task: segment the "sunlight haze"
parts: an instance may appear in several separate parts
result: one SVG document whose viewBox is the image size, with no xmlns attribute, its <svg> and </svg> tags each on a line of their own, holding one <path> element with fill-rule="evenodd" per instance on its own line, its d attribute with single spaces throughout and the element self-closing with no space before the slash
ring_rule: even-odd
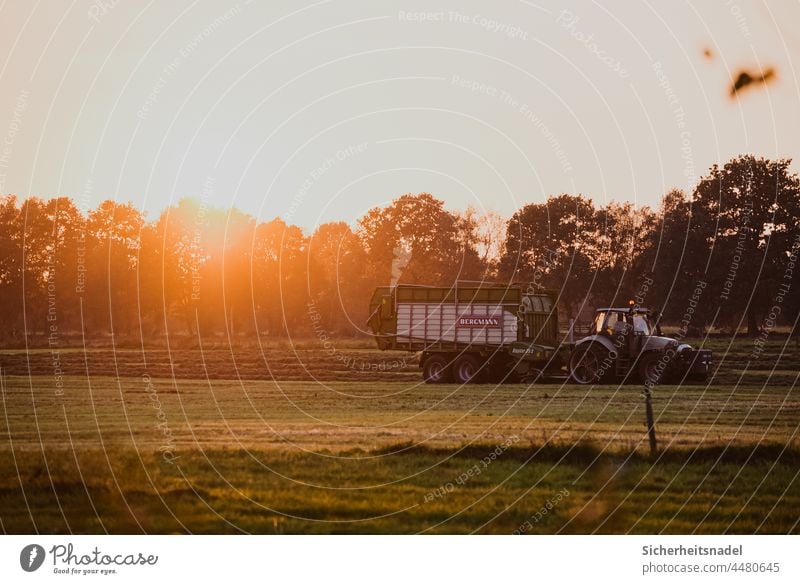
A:
<svg viewBox="0 0 800 584">
<path fill-rule="evenodd" d="M 795 5 L 756 2 L 664 3 L 402 2 L 229 2 L 95 2 L 4 3 L 0 9 L 1 47 L 0 192 L 21 196 L 71 196 L 83 211 L 106 199 L 131 202 L 153 219 L 166 207 L 189 195 L 218 208 L 236 207 L 265 221 L 278 215 L 310 232 L 318 224 L 339 219 L 352 223 L 369 209 L 406 193 L 431 192 L 453 210 L 492 209 L 507 217 L 523 205 L 560 193 L 581 193 L 601 203 L 614 199 L 655 206 L 672 186 L 687 190 L 714 164 L 746 152 L 773 158 L 798 156 L 798 79 L 793 67 L 800 37 L 793 28 L 800 10 Z M 770 83 L 755 83 L 731 97 L 731 86 L 742 68 L 755 75 L 774 69 Z"/>
</svg>

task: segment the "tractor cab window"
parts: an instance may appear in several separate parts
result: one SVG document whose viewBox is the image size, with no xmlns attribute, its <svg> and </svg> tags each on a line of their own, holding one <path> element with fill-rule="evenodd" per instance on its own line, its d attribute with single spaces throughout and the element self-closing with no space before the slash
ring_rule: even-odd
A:
<svg viewBox="0 0 800 584">
<path fill-rule="evenodd" d="M 600 312 L 596 314 L 593 326 L 593 330 L 594 334 L 602 334 L 605 332 L 605 328 L 606 312 Z"/>
<path fill-rule="evenodd" d="M 645 314 L 636 314 L 633 316 L 634 332 L 646 335 L 651 335 L 651 326 L 649 320 Z"/>
<path fill-rule="evenodd" d="M 647 315 L 643 314 L 635 314 L 633 318 L 634 324 L 634 328 L 635 332 L 647 335 L 651 335 L 651 326 Z"/>
<path fill-rule="evenodd" d="M 607 327 L 609 330 L 609 334 L 616 336 L 623 336 L 627 335 L 630 329 L 630 325 L 626 318 L 625 314 L 621 312 L 611 313 L 609 318 Z"/>
</svg>

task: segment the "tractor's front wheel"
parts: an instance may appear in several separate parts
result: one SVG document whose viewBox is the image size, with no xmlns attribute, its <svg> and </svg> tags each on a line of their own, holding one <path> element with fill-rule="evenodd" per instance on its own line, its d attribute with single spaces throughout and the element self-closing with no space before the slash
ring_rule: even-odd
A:
<svg viewBox="0 0 800 584">
<path fill-rule="evenodd" d="M 657 385 L 661 381 L 664 376 L 664 368 L 661 364 L 662 354 L 654 352 L 644 354 L 639 360 L 638 369 L 639 376 L 642 383 L 649 386 Z"/>
</svg>

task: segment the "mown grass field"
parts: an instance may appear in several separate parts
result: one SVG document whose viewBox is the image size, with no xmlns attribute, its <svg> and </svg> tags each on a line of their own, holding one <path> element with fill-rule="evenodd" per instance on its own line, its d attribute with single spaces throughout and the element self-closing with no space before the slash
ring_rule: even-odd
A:
<svg viewBox="0 0 800 584">
<path fill-rule="evenodd" d="M 65 375 L 57 385 L 50 351 L 0 351 L 0 365 L 6 374 L 0 409 L 0 527 L 6 533 L 594 533 L 800 533 L 800 392 L 796 385 L 800 359 L 795 345 L 772 339 L 758 359 L 749 359 L 752 340 L 711 341 L 719 369 L 707 386 L 658 386 L 654 404 L 661 455 L 651 461 L 646 448 L 643 403 L 639 386 L 509 385 L 421 385 L 415 362 L 408 355 L 380 353 L 356 342 L 330 354 L 310 346 L 279 346 L 235 351 L 212 347 L 164 351 L 62 350 L 58 362 Z"/>
</svg>

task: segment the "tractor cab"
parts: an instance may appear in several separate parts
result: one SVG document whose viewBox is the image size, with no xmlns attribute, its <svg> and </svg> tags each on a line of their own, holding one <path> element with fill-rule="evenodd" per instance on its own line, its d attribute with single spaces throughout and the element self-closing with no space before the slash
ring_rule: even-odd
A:
<svg viewBox="0 0 800 584">
<path fill-rule="evenodd" d="M 613 347 L 612 352 L 620 356 L 616 363 L 619 374 L 632 365 L 630 358 L 641 352 L 651 337 L 661 337 L 660 328 L 656 321 L 655 315 L 649 309 L 632 306 L 628 308 L 601 308 L 596 311 L 590 334 L 607 339 Z"/>
<path fill-rule="evenodd" d="M 632 307 L 628 308 L 601 308 L 596 311 L 591 334 L 604 335 L 612 337 L 625 336 L 629 334 L 648 336 L 654 335 L 661 336 L 656 316 L 653 312 L 645 308 Z"/>
</svg>

